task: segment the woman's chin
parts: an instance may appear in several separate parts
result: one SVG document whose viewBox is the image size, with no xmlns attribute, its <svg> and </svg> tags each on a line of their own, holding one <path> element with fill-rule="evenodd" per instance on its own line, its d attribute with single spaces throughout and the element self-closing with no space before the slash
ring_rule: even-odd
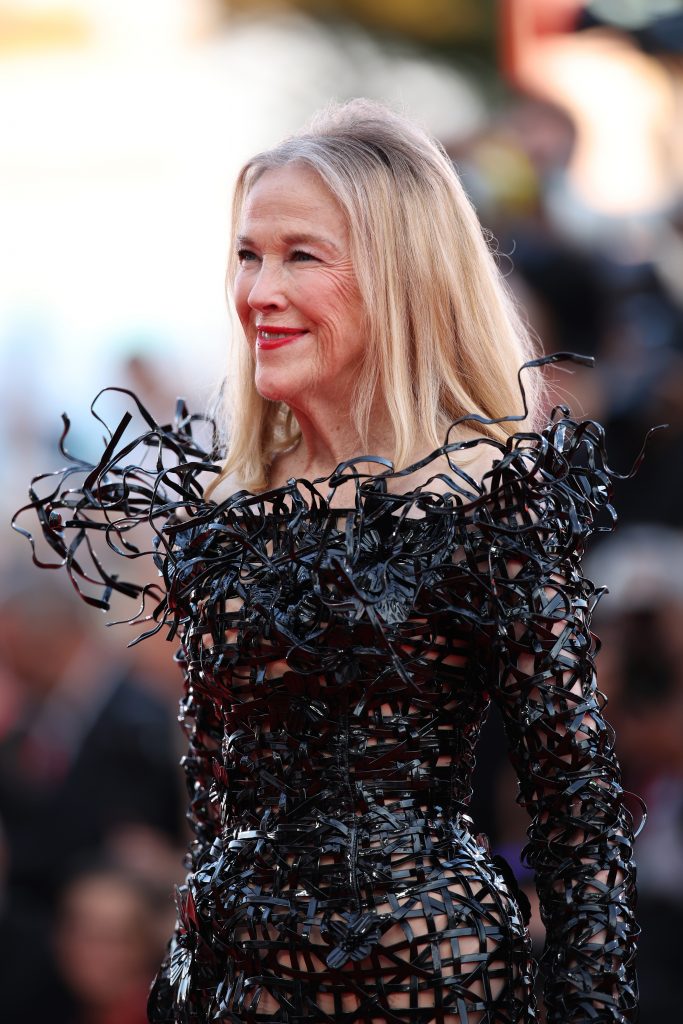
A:
<svg viewBox="0 0 683 1024">
<path fill-rule="evenodd" d="M 271 401 L 289 403 L 296 395 L 300 388 L 294 381 L 288 380 L 268 374 L 257 374 L 255 381 L 256 389 L 261 397 Z"/>
</svg>

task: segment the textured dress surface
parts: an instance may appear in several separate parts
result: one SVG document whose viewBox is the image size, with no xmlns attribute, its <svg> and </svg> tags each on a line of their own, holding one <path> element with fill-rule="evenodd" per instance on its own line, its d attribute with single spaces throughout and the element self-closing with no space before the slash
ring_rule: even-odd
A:
<svg viewBox="0 0 683 1024">
<path fill-rule="evenodd" d="M 194 838 L 188 853 L 186 883 L 177 890 L 178 924 L 150 997 L 150 1021 L 184 1024 L 211 1022 L 519 1024 L 537 1020 L 533 994 L 535 970 L 525 923 L 507 866 L 492 856 L 467 815 L 477 737 L 491 699 L 501 708 L 520 785 L 519 800 L 531 814 L 526 860 L 534 870 L 548 942 L 542 958 L 547 1024 L 636 1021 L 633 829 L 596 680 L 590 615 L 599 593 L 580 573 L 580 558 L 587 537 L 610 520 L 609 478 L 600 426 L 557 409 L 544 432 L 516 434 L 506 445 L 488 440 L 447 443 L 420 465 L 434 461 L 437 478 L 401 494 L 400 477 L 379 464 L 374 476 L 362 476 L 351 462 L 323 482 L 296 481 L 256 496 L 243 490 L 218 503 L 203 499 L 202 484 L 216 468 L 192 434 L 198 424 L 180 404 L 174 425 L 160 427 L 137 405 L 146 422 L 143 436 L 129 439 L 129 413 L 112 433 L 97 467 L 70 457 L 69 469 L 36 479 L 17 526 L 36 512 L 52 559 L 35 548 L 38 564 L 55 564 L 54 551 L 88 601 L 106 607 L 112 589 L 144 598 L 144 628 L 178 638 L 186 685 L 180 711 L 190 745 L 184 760 Z M 137 560 L 152 538 L 160 583 L 126 582 L 105 564 L 109 548 Z M 495 459 L 481 482 L 467 475 L 467 457 L 481 444 L 493 446 Z M 335 487 L 351 478 L 356 483 L 353 508 L 335 508 Z"/>
</svg>

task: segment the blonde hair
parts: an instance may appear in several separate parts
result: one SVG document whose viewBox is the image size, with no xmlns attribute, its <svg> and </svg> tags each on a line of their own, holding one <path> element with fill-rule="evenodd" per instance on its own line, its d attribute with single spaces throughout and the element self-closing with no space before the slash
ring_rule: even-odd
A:
<svg viewBox="0 0 683 1024">
<path fill-rule="evenodd" d="M 521 364 L 535 355 L 534 347 L 486 241 L 480 224 L 446 152 L 419 127 L 382 105 L 365 100 L 356 100 L 321 111 L 306 129 L 246 162 L 238 177 L 233 204 L 233 250 L 229 268 L 230 280 L 236 269 L 234 241 L 246 196 L 263 172 L 297 162 L 316 171 L 349 219 L 350 244 L 365 313 L 367 353 L 351 407 L 360 438 L 366 438 L 374 397 L 385 401 L 394 433 L 393 459 L 396 470 L 407 465 L 417 437 L 434 449 L 443 443 L 446 426 L 461 417 L 476 413 L 492 420 L 522 411 L 517 376 Z M 225 389 L 223 399 L 229 422 L 225 465 L 206 495 L 229 475 L 254 491 L 267 487 L 267 472 L 274 456 L 297 442 L 299 427 L 286 404 L 263 399 L 254 388 L 254 354 L 240 335 L 230 388 Z M 524 380 L 531 420 L 537 412 L 542 384 L 539 372 L 530 370 Z M 480 431 L 503 441 L 520 426 L 517 421 L 481 426 Z"/>
</svg>

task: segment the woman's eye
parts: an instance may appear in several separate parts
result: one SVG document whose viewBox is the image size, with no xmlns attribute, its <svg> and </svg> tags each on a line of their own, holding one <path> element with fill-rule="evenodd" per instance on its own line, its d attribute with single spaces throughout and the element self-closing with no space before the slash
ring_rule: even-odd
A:
<svg viewBox="0 0 683 1024">
<path fill-rule="evenodd" d="M 247 249 L 242 248 L 237 250 L 237 256 L 240 263 L 250 262 L 256 260 L 257 258 L 256 254 L 252 251 Z"/>
<path fill-rule="evenodd" d="M 318 259 L 314 255 L 306 251 L 300 250 L 294 250 L 291 255 L 291 259 L 295 261 L 315 261 Z"/>
</svg>

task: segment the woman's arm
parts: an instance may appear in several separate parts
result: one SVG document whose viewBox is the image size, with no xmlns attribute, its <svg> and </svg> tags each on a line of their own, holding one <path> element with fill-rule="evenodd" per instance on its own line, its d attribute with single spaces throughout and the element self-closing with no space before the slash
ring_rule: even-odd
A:
<svg viewBox="0 0 683 1024">
<path fill-rule="evenodd" d="M 603 716 L 604 699 L 597 687 L 594 665 L 594 646 L 589 629 L 592 587 L 580 576 L 577 565 L 565 565 L 563 575 L 554 572 L 544 575 L 536 564 L 511 565 L 511 575 L 525 596 L 507 622 L 503 674 L 495 696 L 502 710 L 511 744 L 511 756 L 519 777 L 520 799 L 533 818 L 524 857 L 534 871 L 547 938 L 543 961 L 548 1022 L 625 1022 L 637 1019 L 637 990 L 634 966 L 636 936 L 632 817 L 624 805 L 619 766 L 613 751 L 613 735 Z"/>
<path fill-rule="evenodd" d="M 546 979 L 545 992 L 548 1024 L 627 1023 L 637 1020 L 637 987 L 634 965 L 638 929 L 634 919 L 635 900 L 632 817 L 625 805 L 619 766 L 613 750 L 613 733 L 603 715 L 605 699 L 597 687 L 594 660 L 596 645 L 590 631 L 591 612 L 599 593 L 580 572 L 580 557 L 587 536 L 594 530 L 594 512 L 609 501 L 609 472 L 604 465 L 601 434 L 568 421 L 550 443 L 511 454 L 498 479 L 489 538 L 490 622 L 495 625 L 494 646 L 503 669 L 493 695 L 502 711 L 519 780 L 519 799 L 533 817 L 524 858 L 534 871 L 547 938 L 542 964 Z"/>
</svg>

